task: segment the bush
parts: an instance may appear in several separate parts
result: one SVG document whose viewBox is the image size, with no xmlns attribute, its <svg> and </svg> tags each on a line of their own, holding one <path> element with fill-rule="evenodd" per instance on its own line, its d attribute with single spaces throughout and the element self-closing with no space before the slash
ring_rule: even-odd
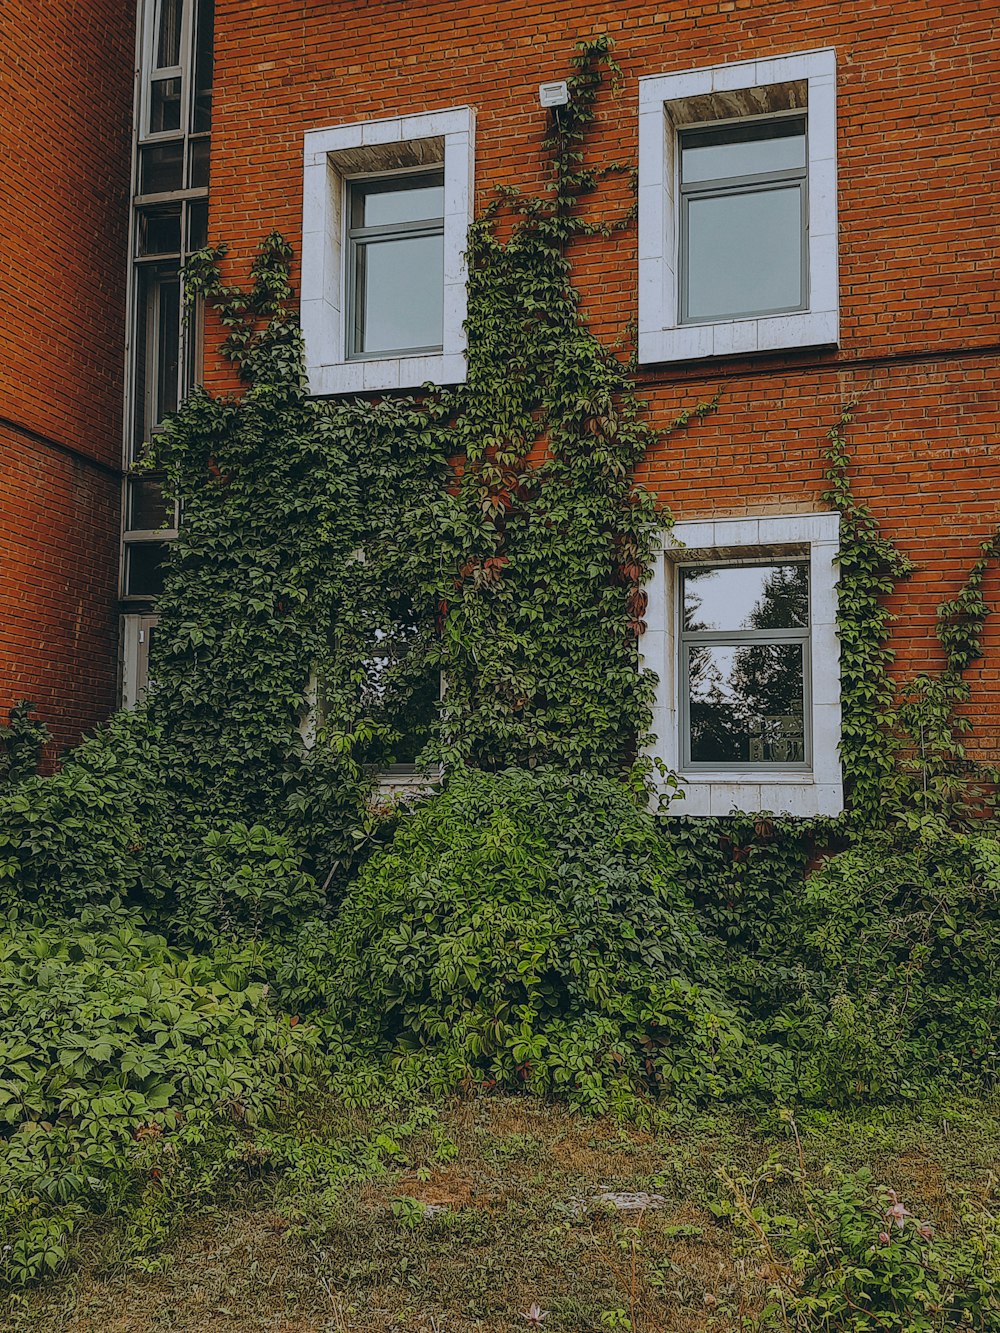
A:
<svg viewBox="0 0 1000 1333">
<path fill-rule="evenodd" d="M 51 740 L 51 734 L 45 724 L 33 716 L 34 705 L 27 701 L 19 701 L 9 711 L 9 724 L 0 725 L 0 790 L 7 786 L 13 786 L 37 771 L 45 745 Z"/>
<path fill-rule="evenodd" d="M 763 1057 L 757 1079 L 772 1095 L 833 1103 L 918 1095 L 939 1079 L 981 1087 L 995 1081 L 1000 1071 L 1000 843 L 994 830 L 966 833 L 939 828 L 917 836 L 870 833 L 852 847 L 829 858 L 800 885 L 785 883 L 768 908 L 766 942 L 755 951 L 733 952 L 730 972 Z"/>
<path fill-rule="evenodd" d="M 0 934 L 0 1276 L 23 1282 L 62 1265 L 75 1224 L 86 1211 L 126 1207 L 150 1180 L 151 1154 L 177 1161 L 220 1126 L 250 1125 L 273 1115 L 290 1089 L 306 1086 L 316 1063 L 316 1031 L 272 1011 L 265 986 L 253 980 L 246 955 L 183 954 L 129 921 L 99 912 L 91 924 L 59 922 L 38 929 L 8 922 Z"/>
<path fill-rule="evenodd" d="M 935 1333 L 954 1328 L 975 1329 L 985 1333 L 1000 1331 L 1000 1220 L 982 1210 L 967 1209 L 957 1236 L 940 1237 L 932 1223 L 915 1218 L 892 1190 L 876 1188 L 868 1170 L 819 1183 L 797 1172 L 799 1200 L 794 1212 L 775 1212 L 759 1199 L 773 1165 L 748 1188 L 749 1182 L 728 1180 L 732 1197 L 717 1210 L 729 1214 L 770 1281 L 769 1298 L 760 1317 L 741 1319 L 742 1329 L 759 1333 L 769 1330 L 799 1333 L 874 1333 L 878 1330 Z"/>
<path fill-rule="evenodd" d="M 729 1085 L 743 1034 L 713 984 L 709 953 L 651 815 L 638 808 L 621 784 L 600 778 L 554 772 L 507 771 L 499 774 L 455 773 L 444 792 L 429 798 L 399 829 L 391 848 L 371 860 L 350 889 L 327 946 L 291 978 L 298 987 L 324 992 L 349 1044 L 406 1058 L 434 1052 L 447 1083 L 467 1079 L 564 1093 L 574 1102 L 602 1110 L 621 1087 L 669 1088 L 680 1099 L 720 1092 Z"/>
</svg>

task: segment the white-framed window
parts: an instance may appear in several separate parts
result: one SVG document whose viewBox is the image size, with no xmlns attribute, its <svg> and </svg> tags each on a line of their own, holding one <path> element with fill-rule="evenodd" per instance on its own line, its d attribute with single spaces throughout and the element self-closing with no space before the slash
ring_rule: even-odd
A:
<svg viewBox="0 0 1000 1333">
<path fill-rule="evenodd" d="M 142 699 L 149 685 L 149 652 L 159 618 L 154 614 L 125 614 L 123 618 L 122 653 L 122 705 L 127 708 L 134 708 Z"/>
<path fill-rule="evenodd" d="M 641 78 L 639 130 L 639 361 L 644 364 L 834 344 L 839 340 L 836 168 L 835 52 L 823 50 Z"/>
<path fill-rule="evenodd" d="M 839 750 L 841 720 L 839 650 L 836 628 L 839 515 L 817 514 L 677 523 L 664 538 L 647 592 L 646 630 L 640 643 L 643 661 L 657 676 L 652 753 L 682 778 L 684 798 L 670 803 L 668 814 L 705 816 L 762 810 L 805 816 L 838 814 L 844 806 Z"/>
<path fill-rule="evenodd" d="M 305 138 L 301 296 L 301 316 L 310 389 L 316 395 L 418 388 L 424 382 L 457 383 L 466 379 L 466 339 L 463 325 L 467 312 L 465 246 L 473 209 L 474 113 L 471 107 L 458 108 L 308 131 Z"/>
</svg>

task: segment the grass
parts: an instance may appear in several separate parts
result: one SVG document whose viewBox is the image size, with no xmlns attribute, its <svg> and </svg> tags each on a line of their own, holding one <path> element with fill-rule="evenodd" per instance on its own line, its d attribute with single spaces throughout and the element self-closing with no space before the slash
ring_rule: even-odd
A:
<svg viewBox="0 0 1000 1333">
<path fill-rule="evenodd" d="M 731 1330 L 763 1300 L 763 1283 L 753 1264 L 740 1255 L 736 1234 L 711 1208 L 724 1189 L 718 1171 L 747 1175 L 777 1150 L 791 1168 L 797 1162 L 796 1148 L 778 1114 L 752 1118 L 728 1110 L 674 1117 L 660 1113 L 649 1129 L 585 1119 L 528 1098 L 468 1101 L 449 1107 L 401 1148 L 393 1169 L 319 1199 L 293 1195 L 275 1176 L 243 1172 L 211 1209 L 186 1220 L 173 1237 L 159 1271 L 139 1272 L 116 1266 L 108 1236 L 96 1226 L 84 1236 L 77 1269 L 48 1286 L 0 1298 L 0 1327 L 12 1333 L 139 1333 L 146 1330 L 294 1331 L 446 1333 L 506 1333 L 531 1326 L 522 1315 L 535 1303 L 546 1313 L 546 1332 L 619 1329 L 637 1333 L 688 1333 Z M 797 1121 L 808 1169 L 868 1167 L 918 1214 L 947 1232 L 963 1196 L 988 1201 L 1000 1175 L 1000 1103 L 955 1099 L 921 1108 L 845 1113 L 800 1112 Z M 603 1191 L 659 1195 L 658 1206 L 627 1214 L 596 1198 Z M 330 1134 L 367 1128 L 364 1115 L 320 1110 Z"/>
</svg>

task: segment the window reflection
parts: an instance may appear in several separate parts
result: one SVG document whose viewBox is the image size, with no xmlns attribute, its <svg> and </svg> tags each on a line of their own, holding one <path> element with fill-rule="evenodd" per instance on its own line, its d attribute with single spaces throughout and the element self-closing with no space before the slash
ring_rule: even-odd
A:
<svg viewBox="0 0 1000 1333">
<path fill-rule="evenodd" d="M 806 729 L 809 605 L 809 565 L 801 560 L 744 565 L 691 567 L 681 570 L 683 677 L 686 696 L 686 761 L 692 764 L 782 766 L 805 764 L 809 759 Z"/>
<path fill-rule="evenodd" d="M 690 758 L 694 763 L 769 763 L 778 764 L 801 763 L 805 761 L 803 647 L 797 644 L 751 644 L 741 647 L 689 646 L 688 651 L 688 677 L 690 701 Z"/>
<path fill-rule="evenodd" d="M 808 563 L 789 563 L 746 566 L 720 566 L 686 569 L 682 571 L 684 628 L 691 631 L 720 631 L 803 627 L 808 625 Z"/>
</svg>

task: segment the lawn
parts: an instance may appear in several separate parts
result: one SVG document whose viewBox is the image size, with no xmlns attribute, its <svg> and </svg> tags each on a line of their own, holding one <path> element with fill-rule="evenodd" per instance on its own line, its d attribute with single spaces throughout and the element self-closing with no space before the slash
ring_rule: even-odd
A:
<svg viewBox="0 0 1000 1333">
<path fill-rule="evenodd" d="M 505 1333 L 522 1328 L 669 1333 L 736 1329 L 762 1305 L 766 1283 L 761 1258 L 717 1207 L 743 1182 L 752 1181 L 775 1153 L 788 1170 L 764 1190 L 778 1211 L 802 1209 L 795 1173 L 800 1159 L 791 1126 L 776 1113 L 656 1114 L 648 1128 L 588 1119 L 530 1098 L 483 1098 L 454 1103 L 397 1146 L 389 1171 L 363 1172 L 347 1187 L 298 1195 L 249 1152 L 221 1198 L 186 1220 L 148 1272 L 116 1262 L 114 1241 L 97 1227 L 83 1234 L 78 1268 L 46 1286 L 6 1295 L 0 1303 L 0 1325 L 11 1333 L 167 1330 L 356 1330 L 363 1333 L 400 1328 L 415 1333 Z M 990 1204 L 1000 1181 L 1000 1103 L 954 1099 L 916 1109 L 798 1113 L 796 1125 L 808 1174 L 870 1167 L 876 1184 L 892 1188 L 912 1212 L 946 1236 L 965 1205 Z M 385 1122 L 358 1112 L 313 1107 L 308 1114 L 331 1136 L 378 1134 Z M 524 1316 L 535 1304 L 546 1317 L 534 1325 Z"/>
</svg>

